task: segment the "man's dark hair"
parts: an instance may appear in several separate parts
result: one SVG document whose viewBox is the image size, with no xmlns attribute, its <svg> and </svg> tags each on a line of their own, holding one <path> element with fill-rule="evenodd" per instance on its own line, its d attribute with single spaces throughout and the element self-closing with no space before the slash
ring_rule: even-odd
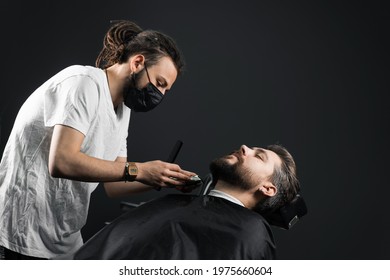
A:
<svg viewBox="0 0 390 280">
<path fill-rule="evenodd" d="M 179 74 L 182 72 L 184 65 L 184 60 L 174 40 L 170 37 L 160 32 L 152 30 L 142 30 L 138 25 L 133 22 L 125 20 L 116 21 L 109 29 L 106 34 L 103 41 L 103 47 L 96 60 L 96 67 L 103 69 L 105 69 L 116 63 L 124 63 L 131 55 L 140 54 L 145 55 L 145 61 L 148 66 L 156 64 L 162 57 L 167 56 L 171 58 Z"/>
<path fill-rule="evenodd" d="M 266 147 L 266 149 L 270 150 L 276 153 L 280 158 L 282 162 L 280 167 L 276 167 L 270 179 L 272 183 L 276 186 L 277 192 L 275 196 L 269 197 L 259 203 L 256 207 L 257 211 L 261 213 L 268 213 L 278 209 L 279 208 L 292 200 L 300 190 L 300 184 L 298 178 L 297 179 L 296 165 L 294 160 L 290 153 L 282 146 L 278 144 L 274 144 Z"/>
</svg>

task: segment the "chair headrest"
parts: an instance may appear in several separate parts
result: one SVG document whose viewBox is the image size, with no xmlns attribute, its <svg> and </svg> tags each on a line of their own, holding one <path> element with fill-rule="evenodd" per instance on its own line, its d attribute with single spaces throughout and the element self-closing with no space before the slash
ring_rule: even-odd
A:
<svg viewBox="0 0 390 280">
<path fill-rule="evenodd" d="M 277 210 L 269 214 L 261 214 L 267 220 L 269 224 L 287 230 L 293 227 L 303 216 L 307 214 L 307 207 L 305 202 L 303 198 L 299 193 L 289 203 L 283 206 Z"/>
</svg>

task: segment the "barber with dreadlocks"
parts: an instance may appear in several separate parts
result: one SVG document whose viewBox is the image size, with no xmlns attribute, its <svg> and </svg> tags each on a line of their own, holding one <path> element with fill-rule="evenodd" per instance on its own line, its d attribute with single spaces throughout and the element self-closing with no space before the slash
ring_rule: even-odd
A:
<svg viewBox="0 0 390 280">
<path fill-rule="evenodd" d="M 6 259 L 47 259 L 56 258 L 76 251 L 83 243 L 80 231 L 86 221 L 91 193 L 97 186 L 102 181 L 109 196 L 121 196 L 148 189 L 172 186 L 179 188 L 187 183 L 194 173 L 183 170 L 177 165 L 160 161 L 141 162 L 128 162 L 126 143 L 131 110 L 145 112 L 156 107 L 174 83 L 183 66 L 183 61 L 175 42 L 168 36 L 154 30 L 143 30 L 131 21 L 119 21 L 110 28 L 104 38 L 104 46 L 96 61 L 96 67 L 75 65 L 64 69 L 44 83 L 28 98 L 19 111 L 5 149 L 0 166 L 0 245 L 4 251 Z"/>
</svg>

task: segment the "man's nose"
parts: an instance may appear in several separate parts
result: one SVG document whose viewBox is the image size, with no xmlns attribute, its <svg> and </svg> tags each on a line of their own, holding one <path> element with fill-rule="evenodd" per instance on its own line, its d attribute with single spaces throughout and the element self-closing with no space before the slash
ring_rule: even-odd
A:
<svg viewBox="0 0 390 280">
<path fill-rule="evenodd" d="M 252 150 L 245 145 L 242 145 L 240 148 L 240 150 L 242 154 L 242 155 L 247 156 L 250 152 Z"/>
<path fill-rule="evenodd" d="M 166 89 L 161 87 L 158 87 L 159 91 L 165 96 L 166 92 Z"/>
</svg>

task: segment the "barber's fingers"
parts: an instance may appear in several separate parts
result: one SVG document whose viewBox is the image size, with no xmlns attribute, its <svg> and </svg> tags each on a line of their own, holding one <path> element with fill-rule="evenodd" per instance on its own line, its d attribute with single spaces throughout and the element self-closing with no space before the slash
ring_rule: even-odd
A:
<svg viewBox="0 0 390 280">
<path fill-rule="evenodd" d="M 193 176 L 195 173 L 182 169 L 178 164 L 173 163 L 161 162 L 161 163 L 165 164 L 165 167 L 171 171 L 178 172 L 182 173 L 188 176 Z"/>
<path fill-rule="evenodd" d="M 197 174 L 196 173 L 185 170 L 181 170 L 181 174 L 182 173 L 190 177 L 196 176 Z"/>
<path fill-rule="evenodd" d="M 169 179 L 165 182 L 170 187 L 175 187 L 179 190 L 183 192 L 191 192 L 193 188 L 189 188 L 188 186 L 194 184 L 193 180 L 190 178 L 197 175 L 196 173 L 184 170 L 183 170 L 177 165 L 174 164 L 170 166 L 173 168 L 169 170 L 166 170 L 166 174 L 167 174 Z"/>
<path fill-rule="evenodd" d="M 187 181 L 191 180 L 191 177 L 195 175 L 192 175 L 192 173 L 186 173 L 180 172 L 169 170 L 168 169 L 166 173 L 169 178 L 174 178 L 174 180 L 181 181 Z"/>
<path fill-rule="evenodd" d="M 139 164 L 139 176 L 137 176 L 137 180 L 146 184 L 153 186 L 161 187 L 176 186 L 185 185 L 195 173 L 187 171 L 181 169 L 179 165 L 156 160 L 156 161 L 145 162 Z"/>
<path fill-rule="evenodd" d="M 187 181 L 191 179 L 191 177 L 197 175 L 196 173 L 181 169 L 179 165 L 171 163 L 167 163 L 165 173 L 166 176 L 172 177 L 180 181 L 181 180 Z"/>
</svg>

